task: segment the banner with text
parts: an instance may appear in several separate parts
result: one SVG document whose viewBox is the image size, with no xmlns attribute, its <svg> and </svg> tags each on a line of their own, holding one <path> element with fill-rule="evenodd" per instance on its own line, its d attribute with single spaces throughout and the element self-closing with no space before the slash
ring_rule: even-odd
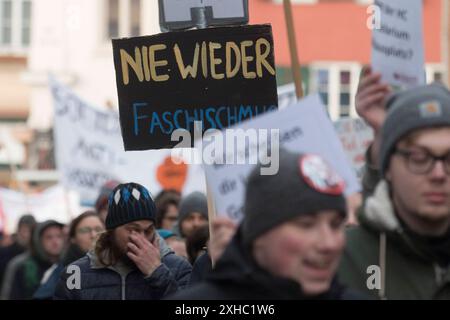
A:
<svg viewBox="0 0 450 320">
<path fill-rule="evenodd" d="M 270 110 L 277 109 L 277 95 L 272 30 L 270 25 L 252 25 L 254 26 L 220 27 L 195 30 L 170 32 L 156 35 L 113 40 L 114 59 L 120 112 L 120 121 L 125 150 L 137 150 L 171 148 L 177 145 L 179 141 L 171 141 L 171 133 L 177 129 L 187 129 L 193 137 L 194 121 L 202 121 L 204 130 L 212 128 L 222 129 Z"/>
<path fill-rule="evenodd" d="M 62 183 L 68 188 L 79 192 L 83 203 L 92 204 L 95 200 L 102 185 L 106 182 L 113 179 L 125 182 L 133 181 L 142 184 L 148 188 L 154 195 L 162 189 L 175 189 L 181 192 L 205 191 L 204 174 L 201 165 L 190 165 L 172 161 L 170 150 L 156 150 L 141 152 L 127 152 L 123 150 L 118 113 L 113 111 L 103 111 L 86 103 L 68 88 L 51 78 L 51 88 L 54 99 L 55 116 L 54 132 L 56 160 L 58 169 L 61 173 Z"/>
<path fill-rule="evenodd" d="M 422 0 L 374 0 L 376 10 L 373 17 L 372 46 L 372 64 L 373 70 L 382 74 L 383 81 L 392 85 L 398 88 L 404 89 L 420 85 L 425 83 L 425 66 L 423 32 L 423 7 Z"/>
<path fill-rule="evenodd" d="M 360 185 L 340 142 L 334 128 L 318 95 L 312 95 L 285 109 L 263 115 L 256 119 L 250 120 L 222 132 L 223 137 L 210 137 L 202 141 L 203 158 L 209 149 L 216 151 L 221 149 L 211 146 L 219 141 L 227 146 L 224 150 L 224 155 L 215 155 L 215 159 L 232 159 L 234 164 L 208 164 L 204 166 L 209 185 L 213 193 L 217 213 L 238 221 L 242 218 L 243 212 L 244 196 L 247 178 L 257 160 L 258 154 L 264 153 L 268 143 L 264 137 L 269 135 L 268 131 L 274 131 L 279 130 L 277 135 L 272 136 L 279 140 L 280 146 L 298 152 L 306 152 L 320 155 L 346 180 L 346 194 L 351 194 L 360 191 Z M 240 164 L 234 160 L 242 156 L 247 156 L 245 164 Z M 232 142 L 236 136 L 241 143 L 233 146 Z"/>
</svg>

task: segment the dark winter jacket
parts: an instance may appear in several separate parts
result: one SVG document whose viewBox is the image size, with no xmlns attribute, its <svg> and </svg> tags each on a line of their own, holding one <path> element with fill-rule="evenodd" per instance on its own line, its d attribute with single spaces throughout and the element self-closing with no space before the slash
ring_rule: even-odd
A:
<svg viewBox="0 0 450 320">
<path fill-rule="evenodd" d="M 376 188 L 374 194 L 367 199 L 363 208 L 359 213 L 360 226 L 347 230 L 347 243 L 338 274 L 341 281 L 345 284 L 375 297 L 391 299 L 450 299 L 450 233 L 440 239 L 428 239 L 414 235 L 398 217 L 395 213 L 389 193 L 387 181 L 381 181 Z"/>
<path fill-rule="evenodd" d="M 1 248 L 0 249 L 0 288 L 1 288 L 4 276 L 8 263 L 15 257 L 23 253 L 26 249 L 25 247 L 21 245 L 20 245 L 17 241 L 12 244 L 8 246 Z"/>
<path fill-rule="evenodd" d="M 251 253 L 242 244 L 241 233 L 240 229 L 236 234 L 211 273 L 207 276 L 205 281 L 191 288 L 168 298 L 178 300 L 268 300 L 294 300 L 306 298 L 302 291 L 301 287 L 297 282 L 284 278 L 274 276 L 257 266 L 256 262 L 251 257 Z M 365 299 L 365 297 L 356 293 L 349 291 L 334 281 L 330 290 L 323 294 L 313 298 L 320 299 Z"/>
<path fill-rule="evenodd" d="M 194 263 L 191 275 L 190 282 L 189 286 L 192 286 L 204 280 L 212 270 L 212 262 L 208 252 L 206 252 L 202 254 L 202 255 L 198 257 Z"/>
<path fill-rule="evenodd" d="M 76 244 L 71 244 L 67 249 L 62 257 L 61 262 L 54 265 L 45 272 L 43 279 L 41 279 L 41 284 L 33 296 L 33 299 L 45 300 L 49 300 L 53 298 L 55 292 L 56 286 L 58 283 L 62 273 L 67 266 L 71 263 L 77 260 L 82 258 L 86 253 L 79 248 Z"/>
<path fill-rule="evenodd" d="M 14 264 L 14 268 L 9 271 L 8 280 L 9 283 L 3 283 L 2 296 L 3 299 L 18 300 L 24 300 L 31 299 L 39 286 L 42 277 L 47 269 L 49 269 L 53 263 L 49 259 L 42 246 L 40 237 L 43 231 L 48 227 L 57 223 L 54 221 L 47 221 L 37 225 L 36 229 L 34 230 L 32 238 L 31 251 L 28 253 Z"/>
<path fill-rule="evenodd" d="M 132 268 L 122 264 L 118 264 L 110 267 L 106 267 L 100 263 L 94 253 L 90 252 L 84 257 L 69 265 L 62 274 L 56 289 L 54 299 L 75 300 L 158 300 L 187 286 L 192 268 L 186 259 L 176 256 L 172 250 L 168 247 L 164 241 L 160 241 L 160 248 L 162 264 L 149 276 L 145 277 L 136 267 Z M 72 282 L 77 273 L 70 270 L 74 267 L 79 269 L 80 273 L 80 288 L 75 287 L 76 282 Z"/>
</svg>

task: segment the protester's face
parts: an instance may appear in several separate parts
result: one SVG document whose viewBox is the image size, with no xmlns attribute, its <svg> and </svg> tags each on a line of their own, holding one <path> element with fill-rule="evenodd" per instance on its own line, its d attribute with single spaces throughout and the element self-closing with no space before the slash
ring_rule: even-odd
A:
<svg viewBox="0 0 450 320">
<path fill-rule="evenodd" d="M 164 229 L 168 230 L 172 230 L 174 225 L 176 222 L 178 218 L 178 211 L 177 207 L 173 204 L 169 204 L 167 208 L 167 210 L 161 223 L 161 228 Z"/>
<path fill-rule="evenodd" d="M 78 225 L 75 231 L 75 238 L 72 240 L 82 251 L 87 252 L 93 247 L 95 241 L 100 233 L 104 231 L 104 227 L 102 222 L 99 217 L 93 216 L 88 216 L 81 221 Z"/>
<path fill-rule="evenodd" d="M 201 214 L 197 212 L 193 212 L 188 215 L 182 222 L 180 227 L 182 234 L 186 237 L 188 237 L 194 233 L 194 231 L 208 224 L 208 220 Z"/>
<path fill-rule="evenodd" d="M 440 230 L 440 232 L 445 232 L 449 226 L 450 218 L 450 175 L 445 173 L 444 163 L 441 161 L 436 162 L 429 172 L 421 174 L 411 172 L 412 166 L 420 165 L 424 154 L 428 153 L 437 156 L 442 156 L 450 153 L 450 128 L 436 128 L 417 131 L 404 139 L 397 144 L 397 149 L 411 153 L 409 163 L 409 167 L 406 157 L 396 153 L 391 157 L 390 164 L 386 177 L 391 182 L 393 199 L 398 213 L 409 227 L 420 233 L 429 233 L 429 230 Z"/>
<path fill-rule="evenodd" d="M 152 221 L 144 220 L 140 220 L 138 221 L 134 221 L 116 228 L 114 231 L 115 244 L 119 251 L 124 255 L 128 252 L 128 243 L 132 242 L 130 236 L 133 234 L 138 234 L 144 237 L 151 242 L 155 241 L 154 240 L 156 230 Z"/>
<path fill-rule="evenodd" d="M 47 228 L 42 232 L 41 239 L 42 246 L 44 250 L 48 255 L 52 257 L 56 257 L 60 255 L 64 245 L 64 239 L 63 228 L 56 226 L 52 226 Z"/>
<path fill-rule="evenodd" d="M 30 242 L 32 231 L 32 226 L 30 225 L 24 224 L 20 226 L 17 232 L 18 239 L 19 243 L 27 247 Z"/>
<path fill-rule="evenodd" d="M 305 295 L 316 295 L 326 292 L 329 288 L 338 266 L 340 257 L 345 243 L 345 237 L 344 233 L 345 219 L 335 210 L 326 210 L 314 214 L 304 215 L 276 227 L 256 239 L 253 244 L 253 254 L 258 264 L 269 272 L 277 276 L 287 278 L 299 282 Z"/>
</svg>

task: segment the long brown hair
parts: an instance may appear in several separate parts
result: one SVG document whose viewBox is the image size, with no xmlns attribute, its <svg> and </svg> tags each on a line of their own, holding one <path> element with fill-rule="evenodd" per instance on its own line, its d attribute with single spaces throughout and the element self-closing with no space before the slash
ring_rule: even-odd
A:
<svg viewBox="0 0 450 320">
<path fill-rule="evenodd" d="M 96 242 L 94 251 L 96 255 L 98 260 L 102 265 L 106 267 L 114 265 L 119 261 L 122 255 L 120 251 L 116 246 L 115 239 L 114 230 L 108 230 L 101 234 Z"/>
</svg>

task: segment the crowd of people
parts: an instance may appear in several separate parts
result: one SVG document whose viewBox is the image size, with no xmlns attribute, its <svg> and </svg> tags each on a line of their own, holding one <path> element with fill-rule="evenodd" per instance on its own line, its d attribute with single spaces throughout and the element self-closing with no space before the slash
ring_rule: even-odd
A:
<svg viewBox="0 0 450 320">
<path fill-rule="evenodd" d="M 0 248 L 0 282 L 2 299 L 80 299 L 84 300 L 109 299 L 123 300 L 198 299 L 450 299 L 450 91 L 442 84 L 434 83 L 407 90 L 394 92 L 367 66 L 362 73 L 356 99 L 357 113 L 374 129 L 375 137 L 366 154 L 366 168 L 362 183 L 362 203 L 356 211 L 355 221 L 345 194 L 345 183 L 327 162 L 317 155 L 280 150 L 279 172 L 275 175 L 261 175 L 258 164 L 247 179 L 243 221 L 238 225 L 221 215 L 209 220 L 207 197 L 199 191 L 185 196 L 173 190 L 165 190 L 153 198 L 144 186 L 134 183 L 108 182 L 101 190 L 94 210 L 82 213 L 67 226 L 55 221 L 36 222 L 32 215 L 25 215 L 20 219 L 13 242 Z"/>
</svg>

